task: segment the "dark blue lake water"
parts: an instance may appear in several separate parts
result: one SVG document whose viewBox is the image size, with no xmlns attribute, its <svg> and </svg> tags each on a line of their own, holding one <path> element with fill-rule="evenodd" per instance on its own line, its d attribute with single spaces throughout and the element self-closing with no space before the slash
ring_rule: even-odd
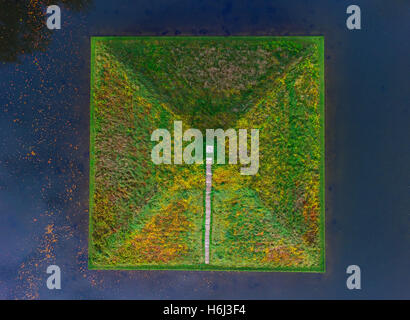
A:
<svg viewBox="0 0 410 320">
<path fill-rule="evenodd" d="M 354 0 L 362 9 L 362 30 L 351 31 L 346 28 L 346 8 L 351 2 L 334 0 L 252 1 L 123 1 L 93 1 L 87 9 L 76 12 L 62 6 L 62 28 L 53 32 L 44 53 L 34 49 L 32 54 L 19 55 L 20 63 L 10 62 L 0 66 L 0 299 L 35 298 L 49 299 L 66 298 L 217 299 L 396 298 L 410 298 L 409 211 L 410 152 L 409 143 L 410 1 Z M 326 274 L 289 273 L 260 273 L 157 271 L 91 271 L 87 270 L 88 208 L 90 37 L 111 35 L 325 35 L 326 116 Z M 351 291 L 346 288 L 346 267 L 352 264 L 360 265 L 362 272 L 362 290 Z M 46 286 L 46 267 L 51 264 L 59 265 L 62 271 L 62 290 L 48 290 Z M 14 49 L 12 43 L 2 44 L 1 51 Z"/>
</svg>

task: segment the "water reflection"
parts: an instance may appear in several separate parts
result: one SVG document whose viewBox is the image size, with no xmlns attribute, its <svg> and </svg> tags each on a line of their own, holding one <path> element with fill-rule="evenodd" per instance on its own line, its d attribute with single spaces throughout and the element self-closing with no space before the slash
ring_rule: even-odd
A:
<svg viewBox="0 0 410 320">
<path fill-rule="evenodd" d="M 0 0 L 0 61 L 4 63 L 7 62 L 19 62 L 19 57 L 24 54 L 29 54 L 35 51 L 43 51 L 47 48 L 50 38 L 51 32 L 46 26 L 46 10 L 47 6 L 55 4 L 64 6 L 64 8 L 77 12 L 84 10 L 90 6 L 92 0 L 62 0 L 58 1 L 52 0 L 42 0 L 38 1 L 28 0 L 20 0 L 16 1 L 10 0 Z"/>
</svg>

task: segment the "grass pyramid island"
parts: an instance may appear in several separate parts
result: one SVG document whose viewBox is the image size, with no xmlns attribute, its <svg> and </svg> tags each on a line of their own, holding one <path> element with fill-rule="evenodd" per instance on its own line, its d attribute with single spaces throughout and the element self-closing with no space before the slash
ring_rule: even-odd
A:
<svg viewBox="0 0 410 320">
<path fill-rule="evenodd" d="M 324 46 L 323 37 L 179 37 L 92 37 L 91 42 L 90 206 L 89 267 L 93 269 L 157 269 L 324 272 Z M 152 150 L 158 142 L 152 140 L 151 133 L 160 128 L 174 132 L 174 123 L 182 123 L 183 129 L 196 128 L 205 136 L 206 129 L 259 129 L 259 166 L 256 174 L 241 175 L 242 164 L 207 162 L 208 155 L 218 149 L 205 144 L 202 163 L 167 163 L 155 164 L 152 160 Z M 171 135 L 173 158 L 175 137 Z M 184 148 L 189 141 L 182 141 Z M 226 151 L 230 145 L 226 139 Z"/>
</svg>

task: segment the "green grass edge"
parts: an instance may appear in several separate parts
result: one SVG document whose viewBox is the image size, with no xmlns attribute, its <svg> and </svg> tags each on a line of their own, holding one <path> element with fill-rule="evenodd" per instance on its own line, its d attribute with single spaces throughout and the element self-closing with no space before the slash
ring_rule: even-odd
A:
<svg viewBox="0 0 410 320">
<path fill-rule="evenodd" d="M 93 99 L 94 93 L 93 82 L 94 84 L 95 58 L 95 44 L 96 38 L 91 36 L 90 41 L 91 41 L 90 64 L 90 115 L 89 122 L 90 120 L 89 129 L 89 211 L 88 209 L 89 217 L 89 225 L 88 248 L 88 269 L 94 269 L 92 262 L 90 253 L 92 246 L 92 236 L 93 232 L 92 219 L 92 210 L 94 206 L 93 198 L 94 190 L 94 184 L 95 162 L 95 156 L 94 149 L 95 151 L 94 141 L 95 137 L 94 116 L 94 103 Z"/>
<path fill-rule="evenodd" d="M 324 56 L 325 50 L 324 36 L 322 36 L 317 38 L 319 48 L 319 52 L 320 58 L 319 57 L 320 79 L 320 113 L 321 133 L 320 137 L 321 151 L 320 176 L 320 204 L 321 208 L 320 215 L 320 233 L 321 255 L 321 261 L 320 268 L 324 274 L 326 270 L 326 263 L 325 252 L 326 248 L 325 233 L 325 68 L 324 64 L 325 54 Z"/>
</svg>

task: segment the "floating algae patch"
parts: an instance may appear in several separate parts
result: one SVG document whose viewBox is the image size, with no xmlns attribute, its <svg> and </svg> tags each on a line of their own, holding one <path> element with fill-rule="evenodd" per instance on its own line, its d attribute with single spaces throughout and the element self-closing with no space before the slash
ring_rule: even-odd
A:
<svg viewBox="0 0 410 320">
<path fill-rule="evenodd" d="M 290 271 L 324 272 L 324 120 L 323 37 L 97 37 L 92 39 L 91 110 L 90 206 L 89 267 L 95 269 L 170 269 Z M 150 157 L 156 142 L 150 138 L 155 129 L 166 129 L 172 133 L 176 121 L 183 123 L 184 130 L 196 128 L 205 136 L 207 129 L 259 130 L 259 161 L 257 173 L 253 175 L 241 175 L 242 164 L 205 164 L 205 156 L 202 162 L 191 164 L 176 162 L 155 164 Z M 174 161 L 177 137 L 170 134 L 172 148 L 168 151 Z M 230 146 L 226 138 L 226 155 Z M 182 141 L 184 148 L 190 141 Z"/>
</svg>

